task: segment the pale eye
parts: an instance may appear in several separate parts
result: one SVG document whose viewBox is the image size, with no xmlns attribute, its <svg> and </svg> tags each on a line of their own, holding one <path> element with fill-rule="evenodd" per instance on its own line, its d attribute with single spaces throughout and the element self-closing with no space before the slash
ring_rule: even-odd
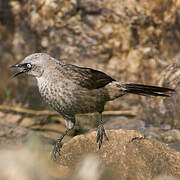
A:
<svg viewBox="0 0 180 180">
<path fill-rule="evenodd" d="M 29 69 L 33 68 L 31 67 L 33 66 L 29 63 L 27 63 L 26 67 Z"/>
</svg>

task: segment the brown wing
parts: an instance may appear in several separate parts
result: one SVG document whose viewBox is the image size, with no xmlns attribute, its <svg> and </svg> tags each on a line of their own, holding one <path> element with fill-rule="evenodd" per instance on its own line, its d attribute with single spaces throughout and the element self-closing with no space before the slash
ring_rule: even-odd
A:
<svg viewBox="0 0 180 180">
<path fill-rule="evenodd" d="M 95 89 L 103 87 L 109 83 L 115 80 L 106 74 L 100 71 L 89 68 L 80 67 L 68 64 L 67 71 L 68 69 L 69 78 L 75 83 L 83 87 L 84 88 L 91 89 Z"/>
</svg>

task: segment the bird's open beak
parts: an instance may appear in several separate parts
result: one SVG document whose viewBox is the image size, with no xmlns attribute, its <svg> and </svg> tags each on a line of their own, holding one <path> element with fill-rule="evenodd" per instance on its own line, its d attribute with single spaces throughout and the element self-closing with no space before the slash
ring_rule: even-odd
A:
<svg viewBox="0 0 180 180">
<path fill-rule="evenodd" d="M 26 72 L 26 69 L 22 69 L 24 70 L 21 70 L 15 73 L 13 77 L 15 77 Z M 11 68 L 22 68 L 23 66 L 23 64 L 15 64 L 11 66 L 9 67 Z"/>
</svg>

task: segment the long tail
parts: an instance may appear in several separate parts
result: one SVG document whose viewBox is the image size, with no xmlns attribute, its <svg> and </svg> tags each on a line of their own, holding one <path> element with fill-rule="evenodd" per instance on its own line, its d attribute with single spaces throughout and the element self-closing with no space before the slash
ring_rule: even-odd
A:
<svg viewBox="0 0 180 180">
<path fill-rule="evenodd" d="M 174 92 L 175 94 L 175 90 L 173 89 L 163 87 L 153 86 L 140 84 L 126 83 L 124 84 L 123 85 L 124 91 L 128 93 L 139 94 L 137 95 L 142 95 L 147 96 L 145 95 L 160 96 L 168 97 L 171 96 Z"/>
</svg>

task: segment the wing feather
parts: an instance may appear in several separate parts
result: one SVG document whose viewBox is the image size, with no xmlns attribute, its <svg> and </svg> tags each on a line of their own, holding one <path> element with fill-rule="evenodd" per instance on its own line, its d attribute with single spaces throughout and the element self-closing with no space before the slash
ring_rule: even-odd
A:
<svg viewBox="0 0 180 180">
<path fill-rule="evenodd" d="M 73 65 L 67 64 L 66 69 L 66 73 L 67 73 L 69 78 L 75 83 L 79 85 L 84 88 L 91 89 L 96 89 L 101 88 L 105 86 L 109 83 L 115 80 L 106 74 L 100 71 L 89 68 L 80 67 Z"/>
</svg>

